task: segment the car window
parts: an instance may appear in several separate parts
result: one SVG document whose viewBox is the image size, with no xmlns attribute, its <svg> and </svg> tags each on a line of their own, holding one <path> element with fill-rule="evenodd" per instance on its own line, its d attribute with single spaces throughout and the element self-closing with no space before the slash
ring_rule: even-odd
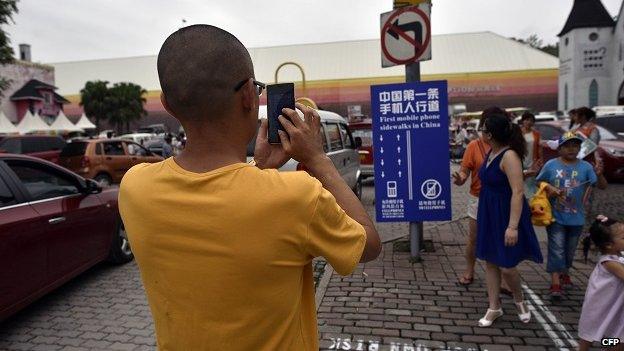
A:
<svg viewBox="0 0 624 351">
<path fill-rule="evenodd" d="M 3 180 L 1 178 L 0 180 L 0 208 L 13 205 L 17 203 L 17 202 L 14 195 Z"/>
<path fill-rule="evenodd" d="M 19 138 L 10 138 L 3 140 L 0 144 L 0 149 L 4 149 L 7 153 L 20 154 L 22 153 L 21 139 Z"/>
<path fill-rule="evenodd" d="M 362 146 L 367 147 L 373 146 L 372 145 L 372 130 L 364 129 L 357 129 L 352 131 L 352 134 L 354 138 L 359 136 L 362 140 Z"/>
<path fill-rule="evenodd" d="M 101 155 L 103 154 L 102 147 L 103 149 L 102 143 L 97 143 L 95 149 L 96 156 L 97 155 Z"/>
<path fill-rule="evenodd" d="M 341 123 L 339 125 L 342 142 L 345 148 L 354 149 L 355 149 L 355 143 L 353 142 L 352 137 L 346 125 Z"/>
<path fill-rule="evenodd" d="M 537 124 L 536 123 L 535 128 L 540 132 L 542 141 L 543 140 L 558 140 L 562 133 L 562 131 L 558 128 L 548 125 L 543 125 Z"/>
<path fill-rule="evenodd" d="M 325 125 L 325 129 L 328 136 L 329 141 L 330 151 L 334 151 L 343 149 L 342 148 L 342 141 L 340 131 L 337 123 L 328 123 Z"/>
<path fill-rule="evenodd" d="M 130 142 L 126 143 L 129 155 L 138 156 L 146 156 L 150 153 L 144 148 L 136 143 L 135 143 Z"/>
<path fill-rule="evenodd" d="M 66 142 L 60 138 L 56 137 L 52 137 L 54 138 L 50 138 L 50 145 L 52 150 L 62 150 L 66 144 Z"/>
<path fill-rule="evenodd" d="M 80 193 L 79 189 L 75 183 L 55 170 L 47 166 L 27 161 L 6 161 L 9 166 L 19 179 L 26 190 L 31 197 L 33 201 L 40 200 L 62 196 L 71 195 Z"/>
<path fill-rule="evenodd" d="M 324 151 L 325 153 L 329 152 L 329 149 L 327 141 L 327 135 L 325 131 L 325 125 L 323 124 L 321 124 L 321 135 L 323 146 Z"/>
<path fill-rule="evenodd" d="M 42 146 L 39 138 L 25 138 L 23 139 L 22 140 L 22 152 L 25 154 L 40 152 L 42 151 Z"/>
<path fill-rule="evenodd" d="M 84 142 L 73 142 L 66 144 L 66 145 L 62 150 L 60 156 L 63 157 L 84 156 L 88 143 Z"/>
<path fill-rule="evenodd" d="M 104 154 L 107 155 L 125 155 L 125 152 L 123 147 L 122 142 L 107 142 L 103 143 Z"/>
</svg>

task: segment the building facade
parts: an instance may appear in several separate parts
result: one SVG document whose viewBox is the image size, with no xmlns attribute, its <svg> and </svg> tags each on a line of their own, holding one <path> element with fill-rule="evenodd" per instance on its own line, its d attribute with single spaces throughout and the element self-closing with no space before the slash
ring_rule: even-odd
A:
<svg viewBox="0 0 624 351">
<path fill-rule="evenodd" d="M 439 35 L 432 37 L 432 60 L 421 63 L 421 80 L 448 80 L 450 104 L 465 104 L 469 111 L 480 110 L 489 106 L 513 107 L 522 106 L 538 111 L 551 111 L 557 109 L 557 93 L 558 61 L 556 57 L 491 32 Z M 284 82 L 295 82 L 296 96 L 312 98 L 321 108 L 347 116 L 351 110 L 369 117 L 370 113 L 370 85 L 405 82 L 405 66 L 381 68 L 381 48 L 379 39 L 365 40 L 258 48 L 248 48 L 254 64 L 256 79 L 265 83 Z M 79 92 L 89 80 L 104 80 L 111 83 L 130 82 L 140 85 L 148 91 L 146 107 L 149 115 L 141 124 L 164 123 L 175 129 L 176 121 L 167 114 L 160 102 L 160 89 L 156 67 L 157 56 L 139 57 L 59 63 L 54 63 L 58 92 L 72 102 L 63 109 L 68 116 L 81 115 Z M 266 103 L 263 96 L 261 103 Z"/>
<path fill-rule="evenodd" d="M 12 96 L 21 89 L 25 87 L 29 81 L 34 80 L 46 85 L 53 86 L 55 77 L 53 66 L 45 65 L 24 61 L 16 61 L 14 64 L 0 65 L 0 76 L 11 80 L 11 83 L 7 90 L 3 91 L 3 95 L 0 99 L 0 108 L 11 121 L 15 123 L 19 122 L 25 113 L 25 107 L 31 106 L 31 102 L 24 100 L 11 100 Z M 44 96 L 39 96 L 37 101 L 41 102 L 36 104 L 39 109 L 43 109 Z M 39 89 L 32 88 L 36 91 Z"/>
<path fill-rule="evenodd" d="M 562 30 L 559 34 L 559 62 L 558 109 L 564 111 L 581 106 L 618 105 L 624 104 L 624 23 L 622 17 L 623 5 L 615 21 L 604 7 L 600 0 L 575 0 L 569 16 Z"/>
</svg>

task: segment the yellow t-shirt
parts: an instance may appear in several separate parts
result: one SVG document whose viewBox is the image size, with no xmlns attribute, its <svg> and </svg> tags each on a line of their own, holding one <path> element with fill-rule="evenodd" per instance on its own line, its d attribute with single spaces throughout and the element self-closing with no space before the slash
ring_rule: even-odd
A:
<svg viewBox="0 0 624 351">
<path fill-rule="evenodd" d="M 202 174 L 185 171 L 171 158 L 158 163 L 137 165 L 127 172 L 120 186 L 119 208 L 140 272 L 154 320 L 159 350 L 319 350 L 311 259 L 323 255 L 339 274 L 346 275 L 352 272 L 361 258 L 366 239 L 364 228 L 341 209 L 332 195 L 314 178 L 303 172 L 280 173 L 275 170 L 263 170 L 245 163 L 233 164 Z"/>
</svg>

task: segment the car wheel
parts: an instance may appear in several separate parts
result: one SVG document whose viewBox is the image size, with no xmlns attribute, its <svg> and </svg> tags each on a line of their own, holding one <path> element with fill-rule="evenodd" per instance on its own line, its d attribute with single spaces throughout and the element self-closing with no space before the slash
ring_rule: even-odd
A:
<svg viewBox="0 0 624 351">
<path fill-rule="evenodd" d="M 112 183 L 112 179 L 109 175 L 103 173 L 96 175 L 96 177 L 94 179 L 99 185 L 103 187 L 107 187 L 111 185 Z"/>
<path fill-rule="evenodd" d="M 113 241 L 109 253 L 108 261 L 114 264 L 121 264 L 126 263 L 130 261 L 134 258 L 123 222 L 119 219 L 115 232 L 113 235 Z"/>
<path fill-rule="evenodd" d="M 362 198 L 362 177 L 358 178 L 355 188 L 353 190 L 359 200 L 360 199 Z"/>
</svg>

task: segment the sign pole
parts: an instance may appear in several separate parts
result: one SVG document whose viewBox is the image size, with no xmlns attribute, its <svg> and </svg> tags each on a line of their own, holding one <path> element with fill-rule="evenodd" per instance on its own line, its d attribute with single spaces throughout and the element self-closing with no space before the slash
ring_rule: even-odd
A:
<svg viewBox="0 0 624 351">
<path fill-rule="evenodd" d="M 423 222 L 410 222 L 409 226 L 410 238 L 410 260 L 413 262 L 419 262 L 422 260 L 420 252 L 423 247 L 423 239 L 424 235 L 423 228 Z M 420 62 L 416 62 L 405 65 L 405 70 L 406 82 L 420 82 Z M 397 8 L 396 3 L 394 8 Z"/>
<path fill-rule="evenodd" d="M 410 222 L 409 226 L 410 238 L 410 261 L 415 262 L 421 262 L 422 258 L 420 253 L 423 247 L 423 239 L 424 235 L 423 226 L 423 222 Z M 406 82 L 416 82 L 420 81 L 420 63 L 418 62 L 405 65 Z"/>
</svg>

